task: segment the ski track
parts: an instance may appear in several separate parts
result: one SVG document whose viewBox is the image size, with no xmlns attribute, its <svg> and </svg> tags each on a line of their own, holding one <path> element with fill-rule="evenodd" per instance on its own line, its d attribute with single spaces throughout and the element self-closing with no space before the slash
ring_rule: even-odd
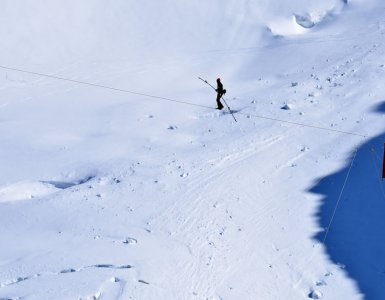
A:
<svg viewBox="0 0 385 300">
<path fill-rule="evenodd" d="M 1 288 L 20 283 L 24 281 L 30 280 L 43 277 L 60 275 L 80 272 L 91 269 L 110 269 L 114 270 L 123 269 L 130 269 L 133 267 L 130 265 L 124 265 L 102 264 L 95 264 L 97 265 L 86 266 L 78 268 L 72 268 L 64 269 L 58 272 L 44 273 L 38 273 L 31 275 L 30 275 L 23 277 L 19 277 L 7 280 L 0 283 L 0 288 Z"/>
<path fill-rule="evenodd" d="M 267 120 L 254 120 L 254 125 L 235 124 L 240 130 L 234 130 L 234 122 L 227 111 L 193 113 L 194 126 L 201 121 L 200 135 L 182 122 L 171 128 L 177 142 L 179 136 L 184 148 L 189 140 L 211 146 L 208 159 L 198 148 L 185 153 L 171 142 L 172 147 L 164 147 L 172 138 L 160 144 L 157 135 L 170 125 L 169 115 L 156 114 L 164 103 L 152 102 L 148 105 L 140 102 L 141 110 L 127 109 L 138 122 L 113 124 L 116 106 L 99 106 L 97 112 L 109 112 L 104 120 L 113 130 L 90 131 L 82 135 L 80 140 L 112 134 L 126 126 L 142 126 L 144 138 L 134 142 L 141 153 L 125 150 L 121 160 L 102 167 L 97 155 L 98 167 L 106 172 L 118 172 L 125 183 L 123 188 L 100 184 L 97 190 L 78 181 L 33 180 L 14 184 L 0 190 L 5 201 L 27 199 L 25 195 L 17 196 L 21 188 L 28 192 L 35 183 L 56 187 L 51 191 L 43 191 L 27 203 L 43 205 L 41 199 L 58 211 L 62 210 L 80 220 L 88 211 L 94 214 L 89 220 L 75 222 L 69 230 L 74 237 L 83 239 L 91 236 L 110 243 L 111 255 L 118 255 L 121 244 L 135 244 L 139 250 L 125 249 L 124 256 L 138 258 L 133 265 L 98 264 L 64 268 L 57 272 L 36 273 L 0 281 L 0 289 L 19 285 L 40 278 L 45 280 L 49 289 L 50 277 L 61 277 L 86 271 L 126 270 L 135 274 L 133 282 L 121 276 L 100 280 L 81 300 L 120 299 L 162 299 L 166 297 L 177 299 L 265 299 L 337 298 L 340 282 L 349 295 L 359 295 L 342 266 L 332 264 L 325 257 L 325 249 L 319 244 L 314 245 L 308 233 L 318 228 L 301 228 L 301 222 L 310 227 L 308 220 L 314 206 L 307 204 L 303 186 L 291 186 L 296 176 L 303 176 L 302 181 L 308 180 L 309 171 L 317 167 L 318 161 L 327 162 L 334 155 L 338 156 L 349 147 L 347 139 L 327 132 L 320 134 L 314 129 L 307 135 L 306 130 L 290 124 L 280 124 Z M 231 20 L 231 29 L 222 50 L 211 47 L 191 50 L 188 64 L 183 56 L 158 61 L 155 56 L 140 60 L 111 57 L 90 57 L 88 64 L 77 58 L 65 67 L 57 68 L 55 74 L 97 83 L 128 84 L 162 95 L 166 93 L 185 95 L 185 88 L 169 92 L 171 79 L 201 72 L 204 64 L 219 65 L 234 56 L 248 66 L 262 62 L 265 56 L 286 49 L 289 53 L 312 54 L 319 53 L 304 50 L 307 46 L 329 44 L 331 48 L 345 47 L 350 52 L 337 52 L 331 63 L 294 67 L 286 75 L 262 70 L 245 71 L 244 77 L 252 83 L 245 89 L 251 92 L 242 99 L 242 109 L 258 111 L 263 108 L 268 117 L 346 130 L 360 130 L 366 111 L 356 112 L 348 106 L 363 109 L 352 96 L 363 78 L 358 75 L 364 66 L 376 63 L 376 58 L 384 56 L 382 39 L 384 26 L 379 23 L 369 23 L 355 35 L 367 35 L 367 44 L 353 37 L 342 38 L 343 34 L 321 34 L 334 21 L 338 21 L 339 12 L 315 25 L 316 31 L 296 39 L 289 35 L 272 37 L 260 47 L 240 47 L 244 41 L 243 18 L 256 17 L 247 13 L 248 1 L 224 7 L 233 11 L 238 4 L 242 16 Z M 23 105 L 34 101 L 43 107 L 52 99 L 64 94 L 69 97 L 81 92 L 77 84 L 59 85 L 51 79 L 28 79 L 6 73 L 5 80 L 10 88 L 27 88 L 28 95 L 4 100 L 0 107 L 4 111 L 13 105 Z M 159 86 L 137 85 L 151 74 L 159 77 Z M 104 228 L 112 219 L 125 227 L 115 234 Z M 137 98 L 124 95 L 114 105 L 136 104 Z M 214 72 L 227 74 L 229 82 L 240 74 L 218 67 Z M 113 137 L 112 144 L 119 140 L 130 138 L 130 131 Z M 226 138 L 226 134 L 237 136 L 227 144 L 211 145 Z M 282 102 L 293 104 L 295 109 L 285 112 L 281 111 Z M 35 216 L 28 226 L 43 223 L 43 216 Z M 251 96 L 259 101 L 257 106 L 244 106 Z M 162 37 L 160 28 L 154 36 L 154 43 L 161 43 Z M 340 112 L 347 109 L 354 114 L 348 121 Z M 383 66 L 376 68 L 373 76 L 381 75 Z M 314 151 L 310 160 L 307 151 L 307 143 Z M 157 257 L 158 252 L 164 254 L 164 248 L 170 252 L 169 256 Z M 159 266 L 147 266 L 148 261 L 159 261 Z M 94 145 L 111 143 L 100 138 Z M 127 163 L 127 157 L 137 161 L 137 165 Z M 268 137 L 259 137 L 263 130 L 268 131 Z M 140 248 L 143 241 L 152 249 Z M 84 181 L 98 181 L 96 175 Z M 326 151 L 328 141 L 334 149 Z M 174 73 L 163 79 L 158 75 Z M 33 98 L 34 92 L 45 100 Z M 246 117 L 241 121 L 248 122 L 254 117 Z M 194 91 L 199 84 L 187 87 Z M 332 13 L 324 7 L 321 12 Z M 16 268 L 3 274 L 12 274 Z M 298 111 L 307 113 L 299 117 Z M 165 153 L 175 151 L 174 156 Z M 333 167 L 340 161 L 335 159 Z M 179 121 L 187 116 L 182 114 Z"/>
<path fill-rule="evenodd" d="M 227 231 L 238 232 L 238 244 L 244 245 L 244 255 L 253 255 L 253 245 L 247 246 L 253 235 L 268 230 L 267 225 L 263 220 L 269 218 L 274 204 L 267 202 L 262 207 L 254 203 L 259 194 L 258 190 L 254 193 L 243 194 L 242 200 L 237 196 L 240 188 L 228 186 L 227 182 L 237 182 L 237 177 L 241 170 L 245 170 L 245 165 L 261 165 L 254 160 L 269 149 L 279 148 L 279 143 L 284 143 L 287 138 L 281 136 L 263 140 L 250 145 L 241 152 L 237 151 L 229 154 L 221 153 L 220 158 L 210 161 L 204 166 L 197 169 L 203 169 L 192 178 L 185 186 L 183 202 L 175 202 L 158 217 L 149 222 L 156 227 L 168 220 L 175 220 L 176 224 L 172 226 L 176 231 L 170 233 L 173 239 L 178 240 L 187 246 L 191 255 L 191 262 L 185 265 L 182 269 L 178 268 L 178 278 L 184 278 L 184 282 L 190 282 L 183 297 L 188 298 L 189 294 L 205 295 L 209 297 L 217 297 L 217 288 L 223 285 L 228 278 L 226 274 L 231 274 L 238 261 L 230 258 L 234 256 L 234 242 L 226 238 Z M 258 219 L 248 219 L 244 220 L 252 230 L 246 234 L 242 233 L 243 228 L 233 217 L 231 200 L 240 205 L 247 205 L 259 215 Z M 271 166 L 274 171 L 266 170 L 258 175 L 254 180 L 261 183 L 264 178 L 268 178 L 298 159 L 304 153 L 300 153 L 284 163 L 278 163 L 279 167 Z M 189 233 L 197 231 L 201 232 L 194 239 L 189 238 Z M 220 197 L 225 194 L 230 200 L 224 201 Z M 214 210 L 222 210 L 218 217 Z M 207 278 L 207 281 L 202 281 L 202 278 Z"/>
</svg>

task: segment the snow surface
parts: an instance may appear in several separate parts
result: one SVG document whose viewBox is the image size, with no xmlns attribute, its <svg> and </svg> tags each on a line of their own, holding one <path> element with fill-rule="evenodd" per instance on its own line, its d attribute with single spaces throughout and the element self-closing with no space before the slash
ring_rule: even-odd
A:
<svg viewBox="0 0 385 300">
<path fill-rule="evenodd" d="M 0 4 L 0 162 L 0 299 L 385 299 L 385 189 L 381 180 L 385 103 L 385 6 L 381 0 L 313 0 L 249 1 L 245 0 L 177 1 L 27 0 L 23 1 L 3 0 Z M 196 77 L 201 76 L 213 83 L 219 75 L 227 89 L 226 100 L 236 113 L 237 123 L 227 112 L 14 71 L 2 67 L 11 67 L 215 108 L 215 93 Z"/>
</svg>

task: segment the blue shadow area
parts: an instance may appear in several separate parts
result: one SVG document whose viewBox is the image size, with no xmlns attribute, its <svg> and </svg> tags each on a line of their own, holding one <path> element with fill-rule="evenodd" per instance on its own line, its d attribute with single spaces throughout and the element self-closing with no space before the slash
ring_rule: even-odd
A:
<svg viewBox="0 0 385 300">
<path fill-rule="evenodd" d="M 385 113 L 385 101 L 384 101 L 380 103 L 373 108 L 373 112 L 381 113 Z"/>
<path fill-rule="evenodd" d="M 371 140 L 359 148 L 332 224 L 324 244 L 327 252 L 334 263 L 343 265 L 349 276 L 356 281 L 361 292 L 368 300 L 385 300 L 385 191 L 385 184 L 382 180 L 382 166 L 383 144 L 385 140 L 385 134 Z M 327 229 L 353 158 L 353 154 L 343 169 L 322 179 L 309 190 L 314 193 L 323 195 L 323 201 L 317 216 L 320 227 Z M 315 238 L 323 243 L 326 231 L 322 231 Z M 385 111 L 385 103 L 377 107 L 376 112 Z"/>
</svg>

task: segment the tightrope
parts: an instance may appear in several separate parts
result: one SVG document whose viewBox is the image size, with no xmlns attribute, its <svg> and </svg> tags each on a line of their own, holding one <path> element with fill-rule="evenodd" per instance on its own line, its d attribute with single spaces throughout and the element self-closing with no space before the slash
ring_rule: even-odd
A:
<svg viewBox="0 0 385 300">
<path fill-rule="evenodd" d="M 181 100 L 144 93 L 121 88 L 117 88 L 105 85 L 87 82 L 53 75 L 32 71 L 16 68 L 0 65 L 0 68 L 32 75 L 50 78 L 52 79 L 64 81 L 95 87 L 126 93 L 166 101 L 187 105 L 209 109 L 217 110 L 215 108 L 208 106 L 193 103 Z M 297 126 L 310 128 L 332 132 L 337 133 L 350 135 L 357 136 L 363 138 L 367 138 L 367 135 L 354 132 L 344 131 L 325 127 L 302 123 L 290 121 L 264 116 L 254 114 L 250 113 L 244 113 L 235 111 L 231 111 L 235 114 L 243 115 L 247 117 L 251 117 L 289 124 Z"/>
<path fill-rule="evenodd" d="M 81 84 L 90 86 L 95 87 L 121 92 L 128 93 L 136 95 L 158 99 L 168 101 L 194 106 L 212 109 L 212 107 L 197 104 L 169 98 L 165 97 L 148 94 L 130 90 L 112 87 L 104 85 L 93 83 L 78 80 L 52 75 L 31 71 L 4 66 L 0 65 L 0 68 L 28 74 L 45 77 L 53 79 L 59 80 Z"/>
</svg>

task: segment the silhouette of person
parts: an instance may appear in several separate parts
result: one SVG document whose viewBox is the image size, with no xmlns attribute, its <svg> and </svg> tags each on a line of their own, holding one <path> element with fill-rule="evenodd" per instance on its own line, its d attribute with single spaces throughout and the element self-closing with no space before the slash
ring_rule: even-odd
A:
<svg viewBox="0 0 385 300">
<path fill-rule="evenodd" d="M 227 91 L 223 88 L 223 84 L 221 82 L 220 78 L 217 78 L 217 90 L 216 88 L 217 96 L 216 100 L 217 104 L 217 109 L 221 110 L 224 107 L 220 100 L 222 97 L 226 92 Z"/>
</svg>

